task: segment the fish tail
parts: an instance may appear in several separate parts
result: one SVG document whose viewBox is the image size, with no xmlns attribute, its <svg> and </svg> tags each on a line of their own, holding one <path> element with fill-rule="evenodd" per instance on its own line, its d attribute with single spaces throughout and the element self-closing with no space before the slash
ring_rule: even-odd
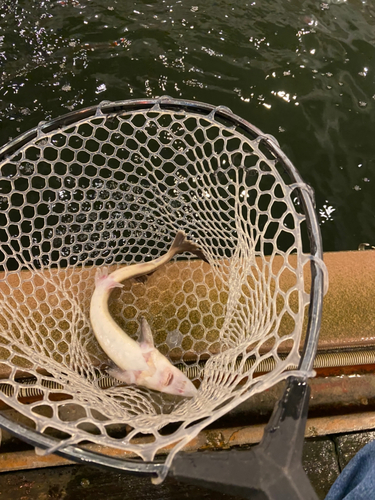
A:
<svg viewBox="0 0 375 500">
<path fill-rule="evenodd" d="M 192 241 L 188 240 L 184 232 L 182 230 L 178 231 L 174 240 L 171 246 L 170 251 L 172 251 L 174 255 L 179 253 L 190 252 L 194 254 L 198 257 L 207 262 L 208 261 L 203 252 L 198 244 Z"/>
</svg>

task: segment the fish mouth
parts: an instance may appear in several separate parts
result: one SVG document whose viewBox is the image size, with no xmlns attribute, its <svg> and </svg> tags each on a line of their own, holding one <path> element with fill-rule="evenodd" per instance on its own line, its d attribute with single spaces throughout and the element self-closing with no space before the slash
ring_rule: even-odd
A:
<svg viewBox="0 0 375 500">
<path fill-rule="evenodd" d="M 197 393 L 198 391 L 194 385 L 190 380 L 186 380 L 188 381 L 184 381 L 183 386 L 184 387 L 179 390 L 180 395 L 181 395 L 185 397 L 194 397 Z"/>
<path fill-rule="evenodd" d="M 191 383 L 192 387 L 190 389 L 190 385 L 187 389 L 185 389 L 183 396 L 188 397 L 190 398 L 195 397 L 198 392 L 198 391 L 194 385 L 192 384 Z"/>
</svg>

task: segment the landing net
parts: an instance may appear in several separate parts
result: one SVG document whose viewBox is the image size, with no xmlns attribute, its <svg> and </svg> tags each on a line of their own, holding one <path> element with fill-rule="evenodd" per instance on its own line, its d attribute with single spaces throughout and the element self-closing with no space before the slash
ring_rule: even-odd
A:
<svg viewBox="0 0 375 500">
<path fill-rule="evenodd" d="M 20 420 L 33 431 L 57 438 L 54 445 L 43 452 L 52 452 L 68 445 L 89 442 L 130 452 L 150 462 L 158 451 L 168 454 L 166 470 L 174 455 L 204 427 L 246 399 L 289 376 L 298 367 L 305 309 L 309 302 L 309 282 L 304 265 L 311 260 L 303 199 L 311 200 L 310 193 L 294 169 L 291 174 L 275 140 L 254 128 L 224 108 L 167 99 L 102 104 L 37 127 L 1 149 L 0 208 L 1 228 L 0 335 L 0 397 L 20 414 Z M 130 337 L 137 339 L 140 319 L 143 315 L 151 325 L 156 348 L 192 379 L 199 391 L 194 399 L 173 396 L 135 386 L 125 386 L 106 374 L 107 359 L 93 335 L 88 315 L 97 267 L 106 266 L 110 272 L 118 267 L 151 260 L 165 253 L 179 230 L 199 244 L 209 263 L 185 253 L 142 281 L 132 279 L 111 294 L 110 309 L 113 318 Z"/>
</svg>

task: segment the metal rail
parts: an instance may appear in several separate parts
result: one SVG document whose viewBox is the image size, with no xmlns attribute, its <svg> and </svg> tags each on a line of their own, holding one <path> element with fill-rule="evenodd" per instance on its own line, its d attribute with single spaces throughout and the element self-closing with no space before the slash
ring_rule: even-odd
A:
<svg viewBox="0 0 375 500">
<path fill-rule="evenodd" d="M 314 360 L 313 367 L 315 369 L 370 365 L 375 364 L 375 348 L 367 349 L 327 352 L 322 352 L 317 354 Z M 24 378 L 17 380 L 21 386 L 17 388 L 19 398 L 28 398 L 39 397 L 44 394 L 43 390 L 36 385 L 38 379 L 34 378 Z M 202 369 L 204 371 L 205 361 L 200 361 L 199 365 L 189 366 L 177 363 L 176 367 L 181 371 L 189 378 L 194 380 L 202 376 Z M 268 358 L 261 361 L 254 369 L 254 373 L 263 373 L 272 371 L 276 364 L 273 358 Z M 105 376 L 97 380 L 98 386 L 103 389 L 107 389 L 116 386 L 117 382 L 113 377 Z M 6 382 L 0 382 L 0 392 L 7 396 L 13 396 L 15 390 L 13 385 Z M 62 390 L 63 386 L 54 380 L 45 379 L 42 386 L 48 389 Z M 254 359 L 248 359 L 244 365 L 244 371 L 249 370 L 254 364 Z M 284 360 L 288 355 L 280 353 L 279 357 Z M 287 369 L 295 370 L 298 366 L 292 365 Z M 237 360 L 235 364 L 236 368 L 240 366 L 241 361 Z M 118 381 L 119 385 L 122 382 Z"/>
</svg>

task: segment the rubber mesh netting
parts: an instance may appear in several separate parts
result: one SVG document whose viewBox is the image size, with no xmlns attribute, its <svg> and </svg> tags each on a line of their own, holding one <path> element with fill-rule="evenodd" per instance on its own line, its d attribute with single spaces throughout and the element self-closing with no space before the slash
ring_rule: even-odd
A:
<svg viewBox="0 0 375 500">
<path fill-rule="evenodd" d="M 20 420 L 35 430 L 57 437 L 55 449 L 70 443 L 92 442 L 133 452 L 150 461 L 158 450 L 169 445 L 169 458 L 209 423 L 256 392 L 263 390 L 292 373 L 287 370 L 298 365 L 304 310 L 309 298 L 305 290 L 303 267 L 307 260 L 302 253 L 302 226 L 305 220 L 294 186 L 273 156 L 262 145 L 262 137 L 253 136 L 217 117 L 217 109 L 208 114 L 161 109 L 157 103 L 152 109 L 126 111 L 108 116 L 97 109 L 96 115 L 46 133 L 39 127 L 34 138 L 21 145 L 1 163 L 0 196 L 1 239 L 0 324 L 1 398 L 20 414 Z M 130 280 L 112 292 L 109 311 L 127 334 L 137 339 L 140 316 L 146 317 L 153 331 L 155 346 L 192 379 L 199 389 L 194 399 L 171 396 L 135 386 L 123 386 L 105 373 L 106 357 L 95 340 L 89 320 L 89 308 L 97 266 L 108 266 L 110 271 L 122 266 L 154 259 L 167 251 L 178 229 L 200 245 L 209 263 L 185 253 L 143 280 Z M 268 363 L 270 372 L 262 369 Z"/>
</svg>

